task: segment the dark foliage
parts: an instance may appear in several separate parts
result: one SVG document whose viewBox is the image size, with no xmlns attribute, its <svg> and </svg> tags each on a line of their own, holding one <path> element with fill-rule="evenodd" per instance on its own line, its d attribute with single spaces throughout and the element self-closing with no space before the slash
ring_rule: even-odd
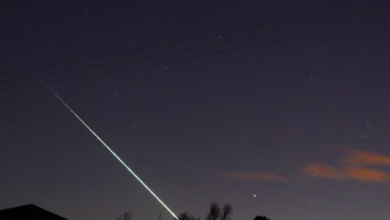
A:
<svg viewBox="0 0 390 220">
<path fill-rule="evenodd" d="M 225 204 L 223 207 L 222 212 L 222 216 L 221 214 L 220 220 L 229 220 L 231 219 L 230 215 L 231 216 L 233 209 L 232 210 L 232 205 L 230 204 Z"/>
<path fill-rule="evenodd" d="M 206 220 L 230 220 L 231 218 L 232 210 L 232 206 L 229 204 L 225 204 L 222 209 L 222 211 L 217 203 L 212 203 L 210 207 L 208 215 L 207 214 Z"/>
<path fill-rule="evenodd" d="M 218 204 L 216 203 L 212 203 L 210 207 L 209 212 L 206 218 L 206 220 L 218 220 L 218 219 L 220 215 L 220 208 Z"/>
<path fill-rule="evenodd" d="M 179 217 L 179 220 L 201 220 L 201 218 L 199 217 L 195 217 L 191 215 L 186 212 L 182 213 L 181 213 Z"/>
<path fill-rule="evenodd" d="M 132 214 L 129 212 L 125 212 L 116 219 L 118 220 L 131 220 L 132 218 Z"/>
<path fill-rule="evenodd" d="M 270 220 L 270 219 L 264 216 L 257 216 L 253 219 L 256 220 Z"/>
</svg>

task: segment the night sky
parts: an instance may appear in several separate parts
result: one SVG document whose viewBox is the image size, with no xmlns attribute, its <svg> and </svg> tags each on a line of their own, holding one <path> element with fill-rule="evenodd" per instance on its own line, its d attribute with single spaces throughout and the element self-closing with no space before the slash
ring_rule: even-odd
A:
<svg viewBox="0 0 390 220">
<path fill-rule="evenodd" d="M 164 220 L 173 218 L 149 193 L 35 76 L 40 76 L 156 193 L 177 215 L 184 211 L 204 218 L 211 202 L 232 203 L 234 220 L 251 220 L 257 215 L 264 215 L 273 220 L 345 220 L 388 219 L 390 198 L 390 52 L 389 5 L 388 1 L 324 0 L 309 1 L 265 0 L 230 1 L 222 0 L 193 0 L 49 1 L 45 0 L 30 1 L 0 0 L 0 209 L 32 203 L 71 220 L 113 220 L 126 210 L 132 212 L 135 220 L 157 219 L 160 212 Z"/>
</svg>

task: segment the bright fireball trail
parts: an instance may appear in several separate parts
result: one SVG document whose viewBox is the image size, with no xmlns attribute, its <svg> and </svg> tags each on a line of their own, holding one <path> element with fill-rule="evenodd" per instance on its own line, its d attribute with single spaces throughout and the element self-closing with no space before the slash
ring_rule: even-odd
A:
<svg viewBox="0 0 390 220">
<path fill-rule="evenodd" d="M 58 98 L 85 127 L 102 143 L 107 149 L 134 177 L 151 193 L 164 207 L 175 219 L 178 219 L 174 212 L 170 210 L 168 206 L 164 204 L 164 203 L 148 186 L 130 169 L 120 157 L 116 155 L 116 154 L 100 137 L 83 121 L 58 95 L 41 79 L 39 80 Z"/>
</svg>

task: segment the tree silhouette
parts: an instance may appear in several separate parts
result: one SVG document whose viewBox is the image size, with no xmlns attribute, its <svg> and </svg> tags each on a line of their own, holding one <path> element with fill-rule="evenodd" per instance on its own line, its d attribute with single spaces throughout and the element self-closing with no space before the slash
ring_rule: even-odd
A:
<svg viewBox="0 0 390 220">
<path fill-rule="evenodd" d="M 216 203 L 212 203 L 210 207 L 209 212 L 206 218 L 206 220 L 218 220 L 218 219 L 220 215 L 220 208 L 218 204 Z"/>
<path fill-rule="evenodd" d="M 264 216 L 257 216 L 253 219 L 256 220 L 270 220 L 270 219 Z"/>
<path fill-rule="evenodd" d="M 132 218 L 132 214 L 129 212 L 125 212 L 116 219 L 118 220 L 131 220 Z"/>
<path fill-rule="evenodd" d="M 212 203 L 210 207 L 209 212 L 206 218 L 206 220 L 230 220 L 231 218 L 232 210 L 232 206 L 229 204 L 225 204 L 222 209 L 222 213 L 218 204 L 216 203 Z"/>
<path fill-rule="evenodd" d="M 223 207 L 222 214 L 220 218 L 222 220 L 229 220 L 231 219 L 230 215 L 231 216 L 233 209 L 232 210 L 232 205 L 230 204 L 225 204 Z"/>
<path fill-rule="evenodd" d="M 178 218 L 180 218 L 177 220 L 201 220 L 200 216 L 199 218 L 198 216 L 197 218 L 191 215 L 186 212 L 182 213 L 181 213 Z"/>
</svg>

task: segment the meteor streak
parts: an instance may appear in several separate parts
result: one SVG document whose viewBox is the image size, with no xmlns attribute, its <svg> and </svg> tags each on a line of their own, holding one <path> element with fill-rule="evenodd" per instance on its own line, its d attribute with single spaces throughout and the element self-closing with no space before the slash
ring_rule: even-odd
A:
<svg viewBox="0 0 390 220">
<path fill-rule="evenodd" d="M 66 108 L 68 108 L 79 121 L 96 137 L 107 149 L 133 176 L 148 190 L 162 205 L 175 219 L 178 219 L 174 212 L 169 209 L 167 205 L 165 205 L 163 201 L 143 182 L 125 163 L 119 156 L 117 156 L 115 152 L 98 136 L 82 119 L 61 99 L 59 95 L 58 95 L 40 78 L 39 78 L 42 83 L 62 102 Z"/>
</svg>

